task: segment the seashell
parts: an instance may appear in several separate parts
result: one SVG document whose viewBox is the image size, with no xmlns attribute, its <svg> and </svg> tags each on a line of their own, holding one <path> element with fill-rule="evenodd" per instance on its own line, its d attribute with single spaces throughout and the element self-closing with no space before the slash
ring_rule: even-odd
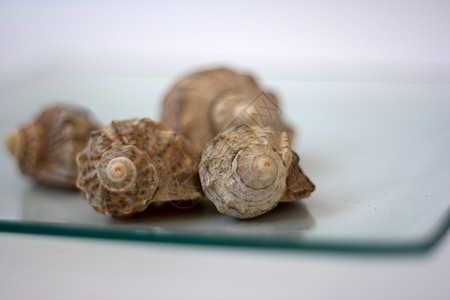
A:
<svg viewBox="0 0 450 300">
<path fill-rule="evenodd" d="M 243 219 L 259 216 L 271 210 L 280 202 L 288 202 L 307 197 L 314 191 L 315 186 L 303 173 L 298 164 L 299 160 L 297 154 L 292 151 L 287 133 L 278 133 L 271 127 L 250 126 L 246 125 L 237 125 L 229 128 L 220 133 L 204 147 L 199 167 L 199 173 L 202 187 L 205 194 L 215 205 L 219 212 Z"/>
<path fill-rule="evenodd" d="M 78 155 L 79 174 L 77 185 L 88 202 L 99 212 L 115 217 L 127 217 L 143 211 L 154 201 L 190 200 L 202 197 L 201 187 L 198 176 L 198 157 L 194 154 L 191 143 L 184 137 L 162 124 L 154 122 L 147 118 L 122 121 L 113 121 L 110 125 L 103 129 L 92 133 L 88 145 L 85 150 Z"/>
<path fill-rule="evenodd" d="M 281 122 L 279 115 L 280 110 L 277 100 L 273 94 L 263 92 L 256 82 L 251 76 L 237 73 L 227 68 L 220 68 L 199 72 L 183 78 L 170 89 L 163 102 L 162 115 L 162 122 L 191 139 L 197 153 L 201 153 L 203 146 L 221 131 L 231 126 L 240 124 L 257 125 L 269 125 L 279 132 L 287 132 L 291 140 L 294 132 Z"/>
<path fill-rule="evenodd" d="M 5 144 L 10 151 L 18 160 L 21 172 L 25 175 L 30 176 L 40 182 L 63 187 L 71 188 L 75 188 L 78 169 L 76 162 L 76 154 L 86 146 L 91 132 L 99 128 L 98 123 L 88 111 L 80 108 L 65 104 L 58 104 L 47 108 L 31 123 L 22 127 L 16 131 L 10 132 L 5 139 Z"/>
</svg>

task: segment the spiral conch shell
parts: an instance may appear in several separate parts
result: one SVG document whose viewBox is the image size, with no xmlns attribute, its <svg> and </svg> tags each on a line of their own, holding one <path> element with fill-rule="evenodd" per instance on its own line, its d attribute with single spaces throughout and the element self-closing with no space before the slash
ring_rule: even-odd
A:
<svg viewBox="0 0 450 300">
<path fill-rule="evenodd" d="M 13 155 L 17 158 L 22 173 L 32 177 L 38 181 L 48 184 L 69 188 L 75 188 L 78 169 L 76 162 L 76 154 L 86 146 L 91 132 L 98 129 L 98 123 L 89 112 L 80 108 L 66 104 L 57 104 L 46 109 L 31 123 L 22 127 L 16 131 L 10 132 L 5 139 L 5 144 Z"/>
<path fill-rule="evenodd" d="M 293 131 L 280 121 L 278 101 L 273 94 L 263 92 L 256 82 L 251 76 L 237 73 L 227 68 L 218 68 L 195 73 L 183 78 L 172 87 L 164 99 L 162 111 L 162 122 L 177 131 L 182 133 L 191 140 L 197 153 L 201 153 L 203 146 L 221 131 L 233 125 L 243 124 L 254 125 L 270 125 L 278 132 L 286 132 L 291 140 Z"/>
<path fill-rule="evenodd" d="M 114 121 L 104 129 L 93 133 L 85 150 L 78 155 L 79 174 L 77 185 L 88 202 L 99 212 L 115 217 L 127 217 L 143 211 L 154 201 L 191 200 L 202 196 L 198 173 L 198 157 L 193 154 L 192 146 L 189 141 L 163 124 L 154 122 L 147 118 L 122 121 Z"/>
<path fill-rule="evenodd" d="M 277 133 L 273 128 L 256 126 L 238 125 L 227 129 L 220 133 L 204 147 L 199 168 L 200 179 L 204 193 L 215 205 L 219 212 L 243 219 L 259 216 L 271 210 L 280 202 L 288 202 L 308 197 L 315 188 L 314 184 L 305 176 L 298 165 L 299 159 L 296 153 L 291 150 L 289 139 L 286 133 Z"/>
</svg>

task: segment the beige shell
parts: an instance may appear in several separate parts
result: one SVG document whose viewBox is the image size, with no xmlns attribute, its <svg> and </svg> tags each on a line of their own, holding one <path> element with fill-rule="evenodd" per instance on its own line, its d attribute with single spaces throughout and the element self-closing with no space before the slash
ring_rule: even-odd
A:
<svg viewBox="0 0 450 300">
<path fill-rule="evenodd" d="M 76 162 L 76 154 L 86 146 L 91 132 L 98 129 L 98 124 L 92 115 L 85 110 L 66 104 L 59 104 L 47 108 L 31 123 L 22 127 L 16 131 L 10 132 L 5 139 L 5 143 L 11 152 L 17 159 L 22 173 L 32 177 L 40 182 L 68 188 L 75 188 L 76 179 L 78 170 Z"/>
<path fill-rule="evenodd" d="M 143 211 L 154 201 L 191 200 L 203 196 L 198 176 L 198 156 L 194 155 L 190 142 L 182 136 L 162 124 L 154 122 L 147 118 L 124 121 L 114 121 L 104 129 L 93 133 L 85 150 L 78 155 L 77 160 L 80 169 L 77 184 L 86 200 L 99 212 L 115 217 L 127 217 Z"/>
<path fill-rule="evenodd" d="M 220 133 L 204 147 L 199 168 L 200 179 L 204 193 L 215 205 L 219 212 L 243 219 L 259 216 L 271 210 L 280 202 L 294 201 L 309 196 L 315 188 L 313 183 L 304 175 L 298 164 L 299 158 L 291 149 L 290 143 L 286 133 L 279 134 L 271 127 L 265 127 L 241 125 L 231 127 Z"/>
<path fill-rule="evenodd" d="M 218 68 L 195 73 L 182 79 L 173 86 L 165 97 L 162 110 L 162 122 L 177 131 L 181 132 L 191 140 L 197 153 L 201 153 L 204 146 L 209 141 L 219 132 L 233 125 L 243 124 L 254 125 L 269 125 L 279 132 L 287 132 L 291 140 L 293 134 L 292 130 L 282 123 L 279 117 L 280 110 L 277 100 L 273 94 L 263 92 L 256 82 L 251 76 L 237 73 L 227 68 Z"/>
</svg>

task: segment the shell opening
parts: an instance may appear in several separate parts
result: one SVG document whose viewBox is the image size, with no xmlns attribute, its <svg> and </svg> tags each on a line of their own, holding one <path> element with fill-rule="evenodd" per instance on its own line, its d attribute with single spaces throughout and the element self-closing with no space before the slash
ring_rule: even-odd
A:
<svg viewBox="0 0 450 300">
<path fill-rule="evenodd" d="M 235 159 L 237 160 L 237 166 L 236 170 L 241 180 L 245 185 L 254 189 L 262 189 L 267 187 L 272 184 L 275 180 L 277 176 L 278 168 L 277 164 L 273 158 L 269 155 L 264 153 L 256 154 L 251 149 L 247 149 L 238 153 Z"/>
</svg>

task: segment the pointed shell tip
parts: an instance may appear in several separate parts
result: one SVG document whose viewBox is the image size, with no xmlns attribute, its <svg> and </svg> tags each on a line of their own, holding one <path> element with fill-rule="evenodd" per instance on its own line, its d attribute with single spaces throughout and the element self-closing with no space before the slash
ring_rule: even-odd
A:
<svg viewBox="0 0 450 300">
<path fill-rule="evenodd" d="M 13 155 L 19 158 L 21 154 L 22 150 L 20 138 L 20 133 L 17 131 L 10 131 L 5 138 L 4 142 L 6 146 L 10 151 Z"/>
</svg>

